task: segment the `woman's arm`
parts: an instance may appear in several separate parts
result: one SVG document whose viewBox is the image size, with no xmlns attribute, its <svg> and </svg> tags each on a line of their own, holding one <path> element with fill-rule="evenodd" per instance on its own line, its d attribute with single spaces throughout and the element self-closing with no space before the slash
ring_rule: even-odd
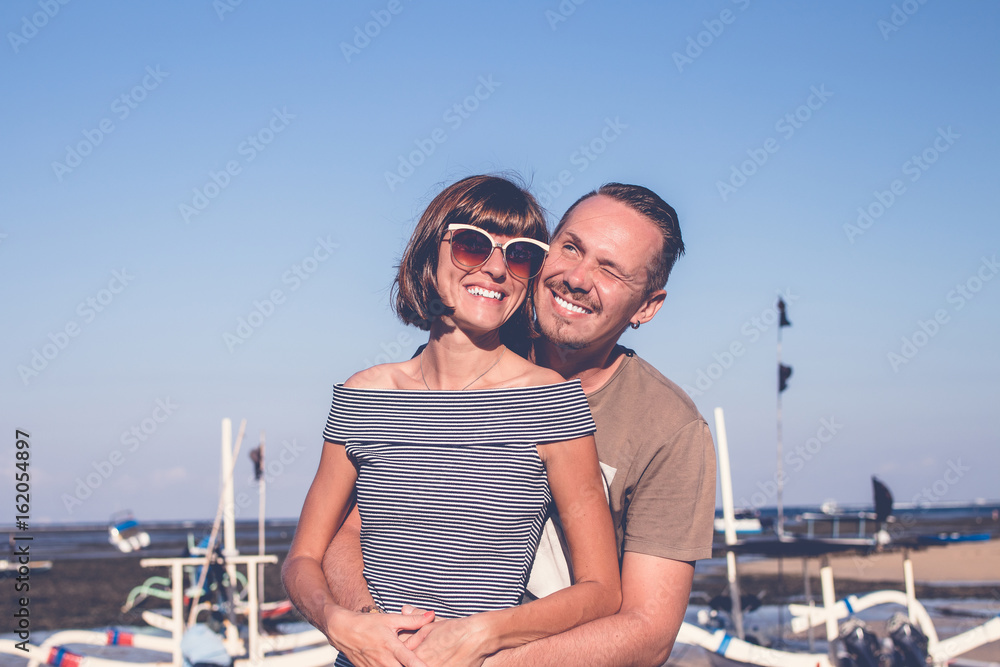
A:
<svg viewBox="0 0 1000 667">
<path fill-rule="evenodd" d="M 516 607 L 483 613 L 452 621 L 440 621 L 425 627 L 407 642 L 409 646 L 417 646 L 417 655 L 430 664 L 477 665 L 491 653 L 565 631 L 580 624 L 617 612 L 621 602 L 620 577 L 613 526 L 600 472 L 593 436 L 538 446 L 539 454 L 546 465 L 550 488 L 562 522 L 574 576 L 574 585 L 542 598 Z"/>
<path fill-rule="evenodd" d="M 343 446 L 333 443 L 325 443 L 318 471 L 307 495 L 292 544 L 282 568 L 282 581 L 291 600 L 308 621 L 327 636 L 329 642 L 348 656 L 357 667 L 381 665 L 405 665 L 409 667 L 426 667 L 400 640 L 397 634 L 399 630 L 415 630 L 433 619 L 433 615 L 407 616 L 392 614 L 362 614 L 344 608 L 336 603 L 325 580 L 321 565 L 325 549 L 344 520 L 351 503 L 357 473 Z"/>
</svg>

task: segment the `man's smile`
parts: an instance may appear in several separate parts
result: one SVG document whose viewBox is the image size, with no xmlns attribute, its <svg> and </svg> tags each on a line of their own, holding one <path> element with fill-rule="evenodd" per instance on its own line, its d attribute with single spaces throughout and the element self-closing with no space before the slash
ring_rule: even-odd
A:
<svg viewBox="0 0 1000 667">
<path fill-rule="evenodd" d="M 552 295 L 554 302 L 560 307 L 565 310 L 575 314 L 586 315 L 593 314 L 594 311 L 583 306 L 572 302 L 568 300 L 550 288 L 550 292 Z"/>
</svg>

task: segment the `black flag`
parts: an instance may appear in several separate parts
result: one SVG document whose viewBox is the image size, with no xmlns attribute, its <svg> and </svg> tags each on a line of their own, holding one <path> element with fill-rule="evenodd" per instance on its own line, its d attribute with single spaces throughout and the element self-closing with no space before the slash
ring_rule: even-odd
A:
<svg viewBox="0 0 1000 667">
<path fill-rule="evenodd" d="M 792 368 L 783 364 L 779 364 L 778 370 L 779 392 L 780 393 L 787 389 L 787 381 L 792 374 Z"/>
<path fill-rule="evenodd" d="M 780 316 L 780 320 L 779 327 L 791 326 L 791 324 L 787 317 L 786 310 L 786 304 L 780 296 L 778 301 L 777 306 Z"/>
<path fill-rule="evenodd" d="M 876 521 L 880 524 L 884 523 L 892 513 L 893 501 L 893 497 L 890 491 L 886 485 L 874 476 L 872 476 L 873 492 L 876 517 Z"/>
<path fill-rule="evenodd" d="M 262 447 L 260 446 L 251 450 L 249 454 L 254 466 L 255 481 L 259 481 L 262 475 L 263 463 L 263 456 Z"/>
</svg>

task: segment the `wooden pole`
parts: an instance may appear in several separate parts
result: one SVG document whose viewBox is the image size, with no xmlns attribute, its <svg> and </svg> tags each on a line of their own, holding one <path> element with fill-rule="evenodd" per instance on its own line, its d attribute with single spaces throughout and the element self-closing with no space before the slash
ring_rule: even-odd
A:
<svg viewBox="0 0 1000 667">
<path fill-rule="evenodd" d="M 265 553 L 265 516 L 266 500 L 265 451 L 265 433 L 262 429 L 260 435 L 259 454 L 260 476 L 258 481 L 259 489 L 258 543 L 258 555 L 263 556 Z M 264 598 L 264 562 L 258 563 L 258 582 L 261 602 Z"/>
<path fill-rule="evenodd" d="M 714 412 L 719 454 L 718 459 L 723 507 L 723 517 L 726 544 L 728 548 L 736 543 L 735 519 L 734 515 L 732 481 L 727 437 L 725 427 L 724 416 L 722 407 L 716 407 Z M 741 640 L 745 638 L 743 625 L 741 596 L 736 567 L 736 555 L 731 549 L 727 549 L 727 573 L 731 602 L 731 613 L 737 637 Z"/>
<path fill-rule="evenodd" d="M 210 537 L 200 577 L 196 587 L 188 620 L 188 627 L 193 627 L 197 617 L 197 606 L 200 600 L 202 590 L 207 576 L 208 570 L 215 556 L 214 552 L 222 517 L 225 507 L 225 496 L 221 494 Z M 241 423 L 235 448 L 232 452 L 230 462 L 234 460 L 240 449 L 246 425 L 245 418 Z M 224 439 L 227 423 L 231 431 L 231 421 L 224 418 L 223 423 Z M 233 472 L 233 466 L 231 462 L 227 475 L 231 479 Z"/>
</svg>

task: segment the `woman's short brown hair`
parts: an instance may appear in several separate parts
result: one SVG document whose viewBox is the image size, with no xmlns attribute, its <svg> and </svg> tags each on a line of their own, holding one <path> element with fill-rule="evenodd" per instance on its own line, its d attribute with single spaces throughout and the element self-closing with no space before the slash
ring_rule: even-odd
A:
<svg viewBox="0 0 1000 667">
<path fill-rule="evenodd" d="M 526 189 L 503 177 L 483 175 L 469 176 L 446 188 L 432 200 L 418 222 L 401 260 L 393 287 L 393 304 L 395 312 L 403 322 L 428 331 L 434 318 L 454 313 L 453 308 L 441 300 L 436 281 L 436 274 L 440 244 L 450 223 L 470 224 L 496 235 L 533 238 L 547 243 L 549 236 L 542 209 L 534 198 Z M 501 328 L 501 338 L 506 345 L 523 349 L 529 338 L 534 337 L 532 297 L 533 280 L 529 282 L 526 301 Z"/>
</svg>

